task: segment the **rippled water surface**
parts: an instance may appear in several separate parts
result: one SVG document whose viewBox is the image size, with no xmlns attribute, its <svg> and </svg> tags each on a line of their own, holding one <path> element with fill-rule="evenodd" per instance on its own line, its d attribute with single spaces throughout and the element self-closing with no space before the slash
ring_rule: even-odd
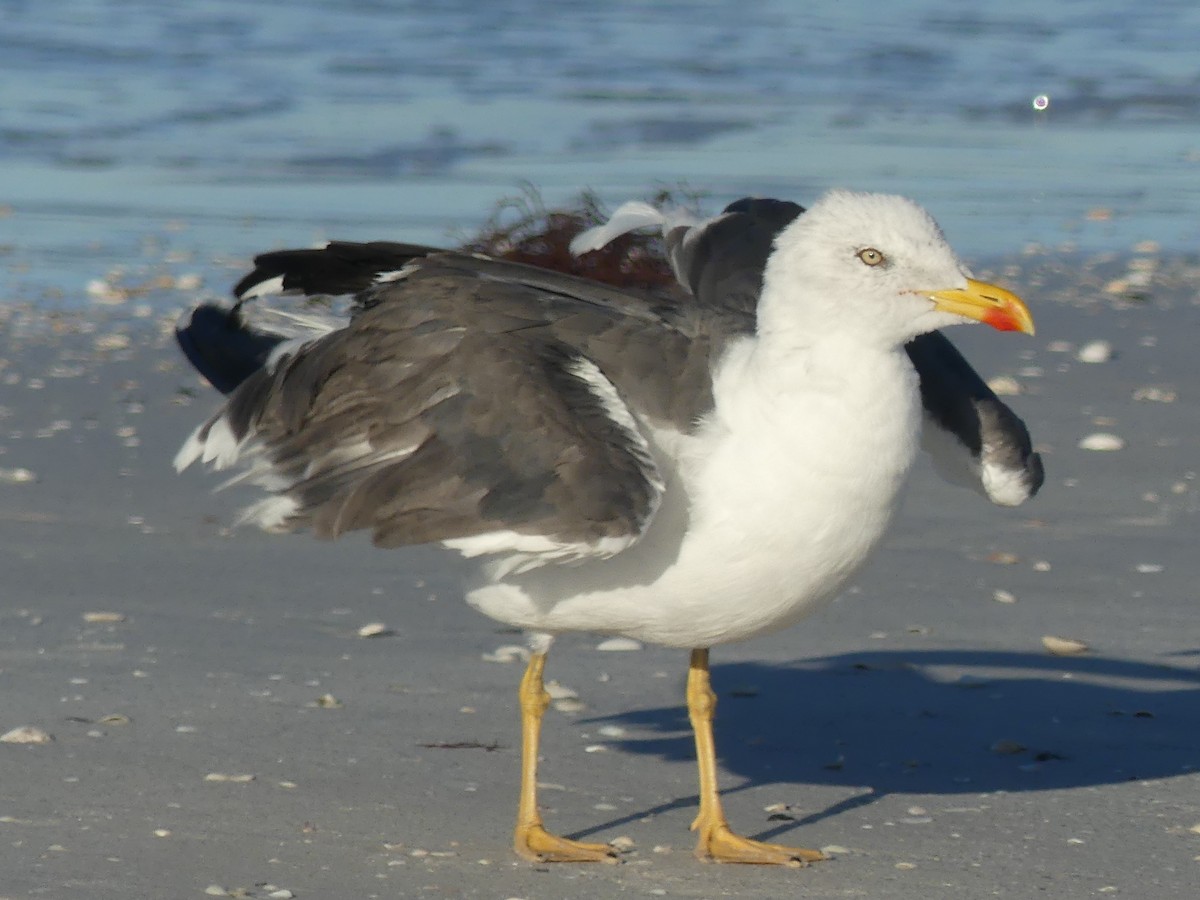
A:
<svg viewBox="0 0 1200 900">
<path fill-rule="evenodd" d="M 120 264 L 145 265 L 151 257 L 202 267 L 261 248 L 334 236 L 446 241 L 480 223 L 497 200 L 531 181 L 554 203 L 590 186 L 612 203 L 681 181 L 710 195 L 709 208 L 748 192 L 805 200 L 834 185 L 907 193 L 934 210 L 957 247 L 976 258 L 1013 253 L 1029 242 L 1120 250 L 1150 238 L 1173 250 L 1192 251 L 1200 238 L 1200 7 L 1190 2 L 1013 2 L 983 6 L 943 0 L 795 4 L 786 0 L 723 2 L 384 2 L 380 0 L 55 0 L 0 0 L 0 247 L 5 299 L 79 296 L 86 281 Z"/>
</svg>

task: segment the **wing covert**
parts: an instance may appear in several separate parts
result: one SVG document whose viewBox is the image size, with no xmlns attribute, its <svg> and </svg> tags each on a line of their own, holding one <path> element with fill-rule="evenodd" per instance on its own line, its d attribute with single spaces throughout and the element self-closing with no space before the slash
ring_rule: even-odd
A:
<svg viewBox="0 0 1200 900">
<path fill-rule="evenodd" d="M 511 292 L 534 289 L 476 278 L 443 277 L 421 280 L 420 303 L 404 303 L 404 293 L 419 289 L 402 282 L 385 288 L 392 296 L 365 307 L 346 328 L 284 352 L 244 381 L 220 413 L 201 427 L 176 460 L 179 468 L 200 457 L 223 468 L 237 460 L 248 467 L 236 479 L 260 484 L 271 496 L 248 511 L 248 519 L 279 531 L 307 528 L 328 539 L 352 530 L 369 530 L 380 546 L 453 541 L 462 552 L 512 554 L 512 566 L 530 567 L 545 561 L 611 555 L 636 541 L 657 509 L 664 485 L 646 437 L 616 387 L 596 362 L 558 338 L 527 297 L 519 303 Z"/>
</svg>

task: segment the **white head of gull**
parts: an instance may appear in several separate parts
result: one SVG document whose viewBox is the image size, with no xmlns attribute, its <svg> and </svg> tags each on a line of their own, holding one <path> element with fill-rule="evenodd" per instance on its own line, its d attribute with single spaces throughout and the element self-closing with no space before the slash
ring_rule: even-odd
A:
<svg viewBox="0 0 1200 900">
<path fill-rule="evenodd" d="M 971 273 L 948 245 L 939 226 L 925 210 L 906 197 L 836 191 L 829 193 L 780 233 L 765 271 L 763 293 L 759 307 L 759 338 L 802 348 L 827 340 L 895 349 L 918 334 L 980 318 L 1004 303 L 973 308 L 947 304 L 946 290 L 967 290 Z"/>
<path fill-rule="evenodd" d="M 548 702 L 541 677 L 552 638 L 565 631 L 589 631 L 692 649 L 687 694 L 701 771 L 697 855 L 722 861 L 797 864 L 821 858 L 820 852 L 749 840 L 728 829 L 717 791 L 707 648 L 787 627 L 837 594 L 882 538 L 918 447 L 922 407 L 905 343 L 921 333 L 968 321 L 1032 333 L 1032 320 L 1022 301 L 1001 288 L 973 280 L 927 212 L 907 198 L 836 191 L 780 230 L 766 264 L 753 327 L 731 326 L 731 313 L 698 303 L 664 306 L 584 280 L 478 257 L 399 245 L 349 245 L 265 255 L 238 291 L 249 297 L 264 284 L 311 283 L 359 258 L 377 267 L 350 323 L 312 340 L 277 346 L 233 392 L 227 405 L 194 433 L 175 460 L 179 469 L 199 458 L 223 466 L 250 461 L 247 477 L 273 495 L 253 514 L 261 524 L 286 531 L 308 526 L 324 536 L 369 527 L 383 546 L 432 541 L 483 562 L 466 600 L 484 614 L 530 632 L 532 655 L 521 688 L 523 767 L 515 846 L 520 855 L 543 860 L 608 860 L 610 847 L 554 836 L 544 828 L 536 803 L 536 766 L 542 714 Z M 606 233 L 655 223 L 653 215 L 638 213 Z M 701 236 L 717 219 L 691 225 L 685 238 Z"/>
</svg>

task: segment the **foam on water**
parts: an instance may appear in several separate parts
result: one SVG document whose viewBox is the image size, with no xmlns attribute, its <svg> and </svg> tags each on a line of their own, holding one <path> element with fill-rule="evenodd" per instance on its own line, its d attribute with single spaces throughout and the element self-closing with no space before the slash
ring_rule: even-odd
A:
<svg viewBox="0 0 1200 900">
<path fill-rule="evenodd" d="M 171 254 L 207 267 L 213 257 L 332 236 L 446 240 L 450 229 L 480 222 L 494 203 L 528 179 L 556 203 L 587 185 L 616 202 L 678 180 L 712 193 L 712 207 L 741 194 L 775 194 L 804 201 L 832 185 L 910 193 L 935 212 L 958 247 L 968 254 L 1001 255 L 1031 241 L 1123 250 L 1146 238 L 1172 249 L 1193 248 L 1200 237 L 1195 42 L 1200 6 L 1175 0 L 1131 8 L 1122 0 L 1059 5 L 1023 0 L 977 12 L 951 0 L 825 4 L 812 12 L 785 0 L 647 4 L 636 0 L 409 4 L 399 8 L 366 0 L 198 0 L 184 4 L 103 0 L 65 0 L 52 4 L 0 0 L 5 27 L 0 34 L 0 196 L 9 260 L 0 290 L 7 300 L 60 292 L 68 300 L 111 266 Z"/>
</svg>

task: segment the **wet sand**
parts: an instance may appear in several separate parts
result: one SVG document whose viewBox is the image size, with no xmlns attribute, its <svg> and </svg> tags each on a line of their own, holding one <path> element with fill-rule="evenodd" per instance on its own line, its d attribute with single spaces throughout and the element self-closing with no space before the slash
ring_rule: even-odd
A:
<svg viewBox="0 0 1200 900">
<path fill-rule="evenodd" d="M 631 845 L 618 866 L 536 866 L 513 859 L 509 844 L 518 781 L 517 661 L 495 651 L 521 640 L 461 603 L 459 563 L 435 550 L 377 551 L 358 538 L 333 544 L 227 528 L 247 494 L 209 492 L 218 479 L 169 467 L 178 444 L 217 401 L 175 353 L 167 317 L 134 317 L 118 306 L 51 317 L 7 307 L 0 318 L 0 735 L 25 725 L 53 736 L 45 743 L 0 742 L 0 897 L 141 898 L 217 896 L 534 898 L 639 896 L 974 897 L 1187 897 L 1200 879 L 1200 630 L 1194 573 L 1200 517 L 1200 399 L 1195 390 L 1200 268 L 1145 251 L 1112 260 L 1037 254 L 991 268 L 1029 300 L 1040 329 L 1035 339 L 960 328 L 952 335 L 987 377 L 1008 376 L 1048 467 L 1047 485 L 1031 504 L 1009 511 L 939 481 L 922 463 L 888 544 L 847 595 L 794 630 L 713 651 L 722 781 L 733 825 L 755 836 L 828 849 L 833 860 L 799 871 L 703 865 L 690 857 L 695 775 L 682 698 L 685 654 L 656 648 L 606 652 L 597 636 L 570 636 L 557 642 L 548 673 L 568 690 L 546 722 L 543 806 L 552 828 Z M 1088 649 L 1060 657 L 1045 650 L 1046 635 L 1081 641 Z M 374 622 L 387 628 L 372 638 L 358 632 Z"/>
</svg>

